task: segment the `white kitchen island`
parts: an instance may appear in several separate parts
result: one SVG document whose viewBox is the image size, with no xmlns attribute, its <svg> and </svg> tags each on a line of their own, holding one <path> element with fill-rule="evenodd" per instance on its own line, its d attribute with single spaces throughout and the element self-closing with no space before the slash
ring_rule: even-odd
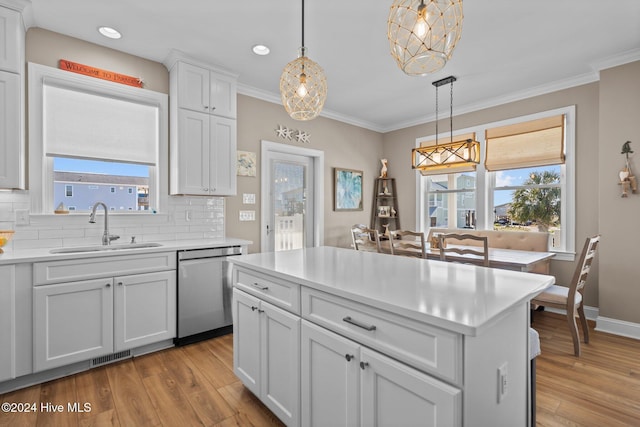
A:
<svg viewBox="0 0 640 427">
<path fill-rule="evenodd" d="M 287 425 L 320 426 L 529 426 L 529 300 L 555 282 L 552 276 L 525 273 L 328 247 L 254 254 L 234 258 L 234 371 L 246 386 Z"/>
</svg>

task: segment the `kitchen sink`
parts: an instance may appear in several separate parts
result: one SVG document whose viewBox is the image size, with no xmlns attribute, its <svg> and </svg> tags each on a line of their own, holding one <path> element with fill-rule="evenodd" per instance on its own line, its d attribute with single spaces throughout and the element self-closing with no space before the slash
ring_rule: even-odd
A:
<svg viewBox="0 0 640 427">
<path fill-rule="evenodd" d="M 50 253 L 54 254 L 69 253 L 102 252 L 107 251 L 113 251 L 131 249 L 150 248 L 163 246 L 159 243 L 131 243 L 129 244 L 101 245 L 87 246 L 72 247 L 51 249 Z"/>
</svg>

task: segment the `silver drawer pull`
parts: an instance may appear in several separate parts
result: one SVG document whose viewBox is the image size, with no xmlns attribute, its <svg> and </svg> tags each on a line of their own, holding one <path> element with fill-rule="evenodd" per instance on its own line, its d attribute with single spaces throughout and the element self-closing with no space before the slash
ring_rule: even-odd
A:
<svg viewBox="0 0 640 427">
<path fill-rule="evenodd" d="M 355 357 L 354 355 L 346 354 L 345 353 L 345 357 L 348 362 L 349 362 Z"/>
<path fill-rule="evenodd" d="M 259 284 L 260 283 L 255 282 L 254 281 L 253 286 L 261 290 L 265 291 L 269 289 L 268 286 L 264 286 Z"/>
<path fill-rule="evenodd" d="M 369 365 L 369 363 L 367 362 L 362 362 L 361 360 L 360 364 L 360 368 L 363 370 L 365 370 Z"/>
<path fill-rule="evenodd" d="M 350 316 L 347 316 L 342 319 L 343 321 L 353 325 L 359 327 L 368 331 L 372 331 L 376 330 L 376 326 L 374 325 L 367 325 L 360 322 L 352 319 Z"/>
</svg>

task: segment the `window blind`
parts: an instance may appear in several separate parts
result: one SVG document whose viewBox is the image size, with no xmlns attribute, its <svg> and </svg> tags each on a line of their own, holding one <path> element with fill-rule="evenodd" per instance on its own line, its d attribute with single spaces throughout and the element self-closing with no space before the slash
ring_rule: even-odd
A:
<svg viewBox="0 0 640 427">
<path fill-rule="evenodd" d="M 444 166 L 438 169 L 420 170 L 420 172 L 423 176 L 447 174 L 452 173 L 471 172 L 476 170 L 476 164 L 462 164 L 455 166 Z M 475 132 L 454 136 L 452 141 L 447 138 L 438 141 L 438 145 L 439 145 L 451 142 L 458 143 L 463 142 L 469 139 L 475 140 Z M 425 147 L 436 146 L 436 140 L 424 141 L 420 143 L 420 147 Z"/>
<path fill-rule="evenodd" d="M 564 115 L 560 115 L 511 125 L 487 129 L 485 133 L 486 138 L 486 151 L 485 166 L 487 170 L 491 171 L 560 164 L 564 163 L 564 127 L 565 119 Z"/>
<path fill-rule="evenodd" d="M 43 115 L 45 150 L 46 156 L 57 156 L 126 162 L 155 165 L 158 157 L 157 151 L 159 135 L 159 111 L 158 107 L 56 86 L 45 82 L 43 86 Z"/>
</svg>

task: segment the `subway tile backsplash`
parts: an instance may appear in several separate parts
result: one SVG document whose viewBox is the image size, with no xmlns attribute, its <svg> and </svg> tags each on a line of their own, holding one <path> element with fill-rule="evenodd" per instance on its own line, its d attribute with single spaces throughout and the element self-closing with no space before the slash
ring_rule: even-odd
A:
<svg viewBox="0 0 640 427">
<path fill-rule="evenodd" d="M 109 233 L 121 236 L 115 243 L 128 243 L 134 235 L 137 242 L 206 239 L 221 239 L 225 238 L 224 215 L 224 197 L 177 197 L 169 196 L 167 211 L 156 214 L 125 214 L 109 213 Z M 29 225 L 16 225 L 16 210 L 30 210 L 30 197 L 27 191 L 0 191 L 0 229 L 11 229 L 15 231 L 12 241 L 3 248 L 8 251 L 36 248 L 49 248 L 100 244 L 104 226 L 104 217 L 100 207 L 95 225 L 88 222 L 89 214 L 47 215 L 29 215 Z"/>
</svg>

